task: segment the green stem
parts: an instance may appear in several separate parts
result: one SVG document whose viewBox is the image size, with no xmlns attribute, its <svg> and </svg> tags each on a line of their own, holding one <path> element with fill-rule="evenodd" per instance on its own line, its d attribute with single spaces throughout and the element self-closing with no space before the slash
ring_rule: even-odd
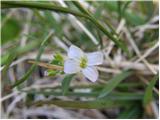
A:
<svg viewBox="0 0 160 120">
<path fill-rule="evenodd" d="M 88 16 L 77 12 L 71 10 L 67 8 L 61 7 L 51 4 L 46 3 L 42 2 L 44 3 L 36 2 L 27 2 L 17 1 L 19 2 L 15 1 L 17 2 L 13 1 L 3 1 L 1 2 L 2 8 L 16 8 L 20 7 L 31 8 L 43 9 L 48 10 L 52 10 L 58 12 L 67 13 L 72 14 L 76 16 L 88 18 Z"/>
<path fill-rule="evenodd" d="M 92 22 L 104 33 L 118 46 L 119 46 L 125 53 L 126 51 L 129 56 L 128 49 L 124 43 L 123 43 L 121 39 L 119 39 L 115 31 L 111 28 L 112 32 L 113 30 L 115 34 L 111 34 L 110 32 L 106 30 L 102 24 L 93 17 L 95 16 L 92 16 L 92 14 L 84 8 L 83 7 L 78 1 L 73 1 L 73 2 L 79 9 L 80 11 L 89 16 L 89 20 Z"/>
<path fill-rule="evenodd" d="M 36 66 L 36 63 L 31 66 L 31 67 L 27 72 L 21 79 L 16 81 L 11 87 L 13 88 L 19 85 L 24 82 L 24 81 L 28 79 L 28 78 L 36 68 L 37 64 Z M 48 36 L 43 40 L 45 41 L 42 41 L 39 51 L 39 52 L 36 58 L 36 62 L 38 62 L 39 61 L 42 54 L 46 46 L 47 42 L 49 39 L 50 38 L 52 37 L 53 33 L 52 31 L 49 35 L 48 33 Z"/>
<path fill-rule="evenodd" d="M 2 8 L 17 7 L 19 7 L 34 8 L 48 10 L 52 10 L 57 12 L 68 13 L 76 16 L 81 17 L 88 19 L 94 24 L 105 34 L 118 46 L 125 52 L 127 52 L 129 56 L 128 50 L 126 46 L 122 41 L 123 40 L 118 39 L 118 37 L 116 37 L 109 32 L 104 28 L 102 24 L 101 24 L 86 10 L 81 6 L 80 5 L 76 3 L 76 6 L 78 6 L 84 14 L 82 14 L 78 12 L 76 12 L 67 8 L 56 6 L 52 4 L 45 3 L 35 2 L 23 2 L 19 1 L 14 2 L 8 1 L 4 1 L 0 2 L 2 3 Z"/>
</svg>

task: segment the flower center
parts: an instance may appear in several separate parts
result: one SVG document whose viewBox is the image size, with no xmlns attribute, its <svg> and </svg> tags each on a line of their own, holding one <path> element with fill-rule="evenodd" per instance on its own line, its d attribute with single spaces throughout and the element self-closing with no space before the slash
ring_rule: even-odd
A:
<svg viewBox="0 0 160 120">
<path fill-rule="evenodd" d="M 86 57 L 82 57 L 80 61 L 80 67 L 82 68 L 86 68 L 87 66 L 87 58 Z"/>
</svg>

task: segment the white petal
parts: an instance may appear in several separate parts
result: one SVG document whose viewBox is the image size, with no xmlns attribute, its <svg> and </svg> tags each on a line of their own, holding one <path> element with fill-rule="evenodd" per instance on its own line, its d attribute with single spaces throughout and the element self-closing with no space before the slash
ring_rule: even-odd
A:
<svg viewBox="0 0 160 120">
<path fill-rule="evenodd" d="M 72 59 L 69 59 L 65 61 L 64 66 L 64 72 L 69 74 L 76 73 L 80 71 L 80 67 L 78 62 Z"/>
<path fill-rule="evenodd" d="M 82 72 L 86 78 L 88 78 L 90 81 L 95 82 L 98 78 L 98 74 L 99 76 L 97 69 L 93 66 L 89 66 L 91 67 L 88 67 L 82 70 Z"/>
<path fill-rule="evenodd" d="M 71 45 L 70 49 L 69 47 L 68 56 L 70 58 L 78 60 L 77 59 L 79 60 L 82 56 L 83 57 L 84 54 L 82 50 L 79 48 L 73 45 Z"/>
<path fill-rule="evenodd" d="M 87 54 L 88 62 L 89 67 L 90 66 L 95 65 L 99 65 L 103 63 L 103 56 L 102 52 L 92 52 L 94 53 L 89 53 Z"/>
</svg>

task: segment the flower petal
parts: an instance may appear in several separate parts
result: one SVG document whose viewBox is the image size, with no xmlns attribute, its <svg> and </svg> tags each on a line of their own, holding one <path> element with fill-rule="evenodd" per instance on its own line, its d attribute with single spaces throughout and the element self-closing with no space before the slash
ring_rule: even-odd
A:
<svg viewBox="0 0 160 120">
<path fill-rule="evenodd" d="M 82 72 L 86 78 L 88 78 L 90 81 L 95 82 L 98 78 L 98 74 L 99 76 L 97 69 L 93 66 L 89 66 L 91 67 L 88 67 L 82 70 Z"/>
<path fill-rule="evenodd" d="M 102 52 L 92 52 L 94 53 L 89 53 L 87 54 L 88 62 L 88 66 L 97 65 L 104 63 L 103 62 L 103 56 Z"/>
<path fill-rule="evenodd" d="M 73 45 L 71 45 L 71 47 L 69 49 L 68 53 L 68 57 L 73 59 L 78 60 L 82 57 L 83 57 L 84 54 L 82 50 L 79 48 Z"/>
<path fill-rule="evenodd" d="M 80 67 L 78 62 L 72 59 L 69 59 L 65 61 L 64 66 L 64 72 L 70 74 L 75 73 L 80 71 Z"/>
</svg>

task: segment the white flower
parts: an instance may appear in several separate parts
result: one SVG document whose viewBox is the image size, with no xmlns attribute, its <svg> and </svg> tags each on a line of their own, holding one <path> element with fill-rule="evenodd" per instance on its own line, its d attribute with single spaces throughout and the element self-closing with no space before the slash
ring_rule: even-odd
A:
<svg viewBox="0 0 160 120">
<path fill-rule="evenodd" d="M 103 56 L 102 52 L 85 53 L 79 48 L 73 45 L 71 45 L 70 49 L 69 47 L 68 55 L 69 59 L 66 60 L 64 64 L 64 72 L 68 74 L 74 74 L 72 73 L 82 72 L 86 78 L 87 78 L 93 82 L 94 82 L 98 79 L 98 75 L 99 75 L 97 70 L 95 66 L 95 65 L 99 65 L 103 63 Z"/>
</svg>

